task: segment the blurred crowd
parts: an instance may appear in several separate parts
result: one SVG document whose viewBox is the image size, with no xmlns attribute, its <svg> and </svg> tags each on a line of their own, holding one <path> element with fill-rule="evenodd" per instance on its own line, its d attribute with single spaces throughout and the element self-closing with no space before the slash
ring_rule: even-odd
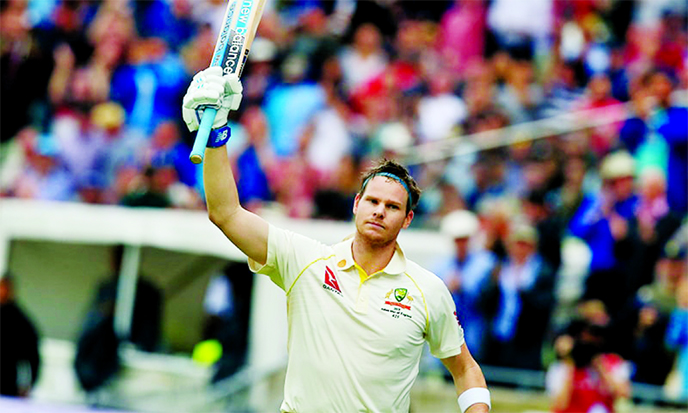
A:
<svg viewBox="0 0 688 413">
<path fill-rule="evenodd" d="M 233 135 L 227 148 L 235 170 L 242 204 L 253 211 L 268 208 L 294 218 L 349 219 L 361 171 L 376 157 L 403 159 L 419 145 L 446 140 L 472 149 L 440 161 L 408 165 L 424 192 L 413 226 L 445 230 L 457 240 L 457 255 L 436 269 L 456 294 L 471 348 L 480 362 L 523 368 L 544 369 L 543 343 L 553 344 L 573 318 L 583 318 L 613 331 L 610 347 L 635 365 L 632 379 L 663 385 L 672 368 L 688 369 L 685 341 L 663 341 L 674 310 L 685 307 L 685 259 L 688 200 L 688 111 L 678 98 L 687 88 L 687 5 L 683 0 L 530 0 L 362 1 L 274 0 L 269 2 L 242 76 L 244 95 L 240 110 L 230 115 Z M 187 160 L 194 139 L 181 120 L 181 100 L 193 75 L 210 63 L 226 0 L 6 0 L 0 2 L 2 102 L 0 186 L 1 196 L 131 206 L 204 209 L 201 167 Z M 585 109 L 588 121 L 600 117 L 596 126 L 508 145 L 488 145 L 478 140 L 482 133 Z"/>
</svg>

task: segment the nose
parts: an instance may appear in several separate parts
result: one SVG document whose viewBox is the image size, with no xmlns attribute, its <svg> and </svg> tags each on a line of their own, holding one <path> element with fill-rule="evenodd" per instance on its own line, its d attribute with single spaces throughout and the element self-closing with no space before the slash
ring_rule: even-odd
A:
<svg viewBox="0 0 688 413">
<path fill-rule="evenodd" d="M 385 210 L 384 205 L 380 205 L 377 205 L 373 212 L 373 214 L 375 217 L 379 217 L 383 219 Z"/>
</svg>

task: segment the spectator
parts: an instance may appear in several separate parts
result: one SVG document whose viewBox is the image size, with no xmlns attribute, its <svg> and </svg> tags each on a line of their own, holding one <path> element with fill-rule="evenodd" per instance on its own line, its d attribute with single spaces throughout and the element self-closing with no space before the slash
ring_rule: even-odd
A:
<svg viewBox="0 0 688 413">
<path fill-rule="evenodd" d="M 542 257 L 556 274 L 561 264 L 561 259 L 562 239 L 565 229 L 565 224 L 560 217 L 556 216 L 543 191 L 536 190 L 529 192 L 522 201 L 522 209 L 530 224 L 534 226 L 538 234 L 538 254 Z"/>
<path fill-rule="evenodd" d="M 387 54 L 383 48 L 383 41 L 382 34 L 379 28 L 372 23 L 364 23 L 356 28 L 350 45 L 345 45 L 342 49 L 339 56 L 344 82 L 344 88 L 347 93 L 350 93 L 382 73 L 388 64 L 388 58 Z"/>
<path fill-rule="evenodd" d="M 2 119 L 0 131 L 0 143 L 4 143 L 10 140 L 22 129 L 30 124 L 39 127 L 43 120 L 34 116 L 38 113 L 36 105 L 45 104 L 47 99 L 46 92 L 54 61 L 50 50 L 42 50 L 29 23 L 27 11 L 27 2 L 23 0 L 0 1 L 0 34 L 3 40 L 0 49 L 1 92 L 5 104 L 1 105 L 0 118 Z M 6 104 L 11 100 L 12 104 Z"/>
<path fill-rule="evenodd" d="M 265 96 L 269 90 L 278 83 L 277 63 L 279 51 L 276 44 L 272 41 L 262 37 L 256 37 L 252 45 L 249 56 L 242 74 L 242 82 L 244 90 L 242 102 L 244 107 L 263 104 Z"/>
<path fill-rule="evenodd" d="M 250 302 L 250 293 L 252 280 L 248 267 L 243 263 L 231 263 L 212 275 L 207 287 L 203 303 L 206 318 L 204 321 L 203 340 L 217 340 L 222 348 L 222 354 L 215 365 L 215 369 L 211 382 L 215 383 L 230 376 L 238 371 L 245 364 L 248 339 L 248 325 Z"/>
<path fill-rule="evenodd" d="M 629 226 L 634 234 L 633 239 L 634 244 L 629 258 L 628 275 L 632 280 L 631 288 L 634 290 L 653 281 L 653 274 L 655 265 L 670 238 L 677 231 L 681 224 L 681 217 L 668 209 L 666 180 L 663 171 L 654 168 L 645 170 L 639 177 L 638 187 L 639 201 L 633 217 L 629 221 Z"/>
<path fill-rule="evenodd" d="M 97 154 L 93 163 L 87 172 L 87 180 L 94 178 L 98 182 L 102 180 L 105 186 L 105 198 L 107 203 L 116 204 L 120 198 L 115 190 L 118 172 L 125 167 L 130 167 L 137 172 L 144 160 L 141 155 L 145 147 L 149 145 L 147 136 L 141 134 L 127 127 L 124 109 L 119 104 L 110 101 L 95 106 L 90 113 L 90 128 L 89 133 L 94 141 L 98 142 Z M 78 153 L 78 148 L 74 148 L 74 154 Z M 72 145 L 78 146 L 71 138 Z"/>
<path fill-rule="evenodd" d="M 674 364 L 675 353 L 665 345 L 665 339 L 670 316 L 677 306 L 677 292 L 686 273 L 687 268 L 685 262 L 687 257 L 685 248 L 679 249 L 669 247 L 665 251 L 657 266 L 655 277 L 652 283 L 640 288 L 631 307 L 629 317 L 634 326 L 633 352 L 630 360 L 635 366 L 634 373 L 632 377 L 635 382 L 647 383 L 660 386 L 664 384 L 668 375 Z"/>
<path fill-rule="evenodd" d="M 180 183 L 190 188 L 196 187 L 197 183 L 197 172 L 199 168 L 189 160 L 189 155 L 191 148 L 182 141 L 179 126 L 174 120 L 163 120 L 155 128 L 149 142 L 148 147 L 144 149 L 144 162 L 159 168 L 166 167 L 172 167 L 176 173 Z"/>
<path fill-rule="evenodd" d="M 60 1 L 44 7 L 50 7 L 50 11 L 46 9 L 47 17 L 36 23 L 34 30 L 42 48 L 47 51 L 54 51 L 60 45 L 66 45 L 74 52 L 75 60 L 78 65 L 83 65 L 88 61 L 93 52 L 93 46 L 88 39 L 87 31 L 95 6 L 87 2 Z M 29 2 L 29 8 L 36 7 Z"/>
<path fill-rule="evenodd" d="M 483 361 L 485 353 L 486 340 L 490 314 L 486 314 L 483 304 L 483 292 L 489 281 L 493 271 L 498 271 L 497 259 L 495 254 L 479 245 L 471 245 L 471 237 L 477 233 L 479 225 L 478 218 L 472 212 L 465 210 L 455 210 L 446 215 L 442 220 L 440 229 L 442 233 L 452 239 L 454 246 L 451 256 L 441 262 L 437 267 L 435 273 L 442 278 L 452 294 L 457 310 L 457 315 L 464 329 L 464 336 L 467 344 L 473 347 L 472 354 L 476 360 Z"/>
<path fill-rule="evenodd" d="M 611 85 L 611 94 L 614 99 L 622 102 L 626 102 L 630 99 L 629 92 L 629 86 L 632 75 L 629 69 L 625 66 L 624 55 L 625 49 L 621 43 L 615 43 L 611 45 L 610 52 L 610 63 L 609 74 Z"/>
<path fill-rule="evenodd" d="M 674 399 L 679 400 L 686 400 L 688 397 L 688 277 L 686 277 L 686 265 L 685 260 L 675 265 L 682 266 L 682 276 L 676 291 L 676 300 L 677 306 L 671 314 L 665 339 L 667 346 L 677 352 L 677 362 L 666 384 L 667 394 Z"/>
<path fill-rule="evenodd" d="M 553 207 L 557 216 L 560 217 L 563 223 L 567 225 L 571 218 L 579 208 L 584 198 L 588 195 L 584 183 L 586 179 L 587 171 L 587 162 L 582 156 L 572 156 L 564 160 L 563 170 L 564 180 L 561 186 L 552 193 L 553 202 Z"/>
<path fill-rule="evenodd" d="M 91 403 L 99 404 L 99 391 L 115 378 L 120 368 L 118 349 L 122 341 L 129 341 L 140 350 L 150 352 L 158 350 L 161 343 L 160 331 L 162 312 L 162 294 L 157 286 L 142 276 L 137 279 L 130 330 L 127 336 L 120 337 L 114 329 L 114 318 L 119 286 L 119 279 L 125 251 L 123 245 L 115 245 L 111 251 L 111 272 L 108 278 L 99 285 L 91 307 L 86 316 L 78 338 L 74 365 L 77 378 L 82 387 L 87 393 Z"/>
<path fill-rule="evenodd" d="M 336 172 L 341 162 L 347 157 L 353 154 L 355 142 L 354 137 L 350 130 L 348 123 L 353 115 L 339 92 L 341 80 L 341 72 L 338 59 L 332 58 L 326 61 L 322 71 L 323 76 L 318 82 L 325 94 L 326 100 L 323 106 L 314 114 L 301 137 L 304 141 L 307 160 L 310 166 L 316 173 L 320 182 L 319 186 L 324 185 L 336 179 Z"/>
<path fill-rule="evenodd" d="M 540 112 L 541 116 L 545 118 L 565 114 L 573 110 L 575 106 L 583 97 L 585 92 L 584 83 L 578 74 L 581 70 L 576 63 L 566 61 L 563 59 L 555 57 L 549 77 L 543 84 L 544 100 Z"/>
<path fill-rule="evenodd" d="M 633 82 L 631 88 L 631 97 L 632 115 L 625 120 L 619 132 L 620 145 L 631 153 L 637 161 L 639 173 L 645 168 L 652 167 L 666 171 L 669 151 L 667 143 L 656 131 L 659 123 L 663 121 L 662 111 L 657 109 L 653 97 L 653 93 L 651 85 L 652 73 L 647 73 L 637 77 Z"/>
<path fill-rule="evenodd" d="M 438 69 L 429 75 L 427 80 L 429 93 L 419 98 L 417 108 L 417 114 L 416 129 L 421 143 L 453 138 L 458 135 L 458 129 L 468 115 L 465 103 L 454 92 L 456 85 L 453 73 L 444 69 Z"/>
<path fill-rule="evenodd" d="M 546 376 L 546 388 L 551 400 L 551 408 L 553 412 L 614 412 L 617 400 L 631 397 L 630 365 L 618 355 L 610 352 L 606 347 L 606 338 L 607 332 L 604 325 L 597 324 L 590 320 L 583 319 L 573 321 L 564 332 L 557 337 L 554 343 L 555 352 L 557 359 L 548 369 Z"/>
<path fill-rule="evenodd" d="M 443 62 L 462 79 L 471 62 L 483 59 L 485 52 L 485 38 L 486 30 L 487 2 L 480 0 L 454 0 L 452 6 L 444 13 L 440 22 L 438 38 L 438 49 Z"/>
<path fill-rule="evenodd" d="M 511 219 L 519 214 L 519 206 L 516 200 L 503 197 L 488 197 L 477 206 L 476 211 L 480 224 L 480 229 L 476 235 L 478 243 L 494 253 L 500 261 L 504 260 L 507 254 L 506 249 L 507 239 L 509 234 Z"/>
<path fill-rule="evenodd" d="M 41 361 L 41 356 L 39 352 L 39 345 L 40 335 L 33 322 L 26 312 L 18 303 L 14 287 L 14 277 L 7 272 L 0 280 L 0 336 L 2 336 L 2 346 L 0 346 L 0 395 L 14 397 L 28 397 L 39 376 Z"/>
<path fill-rule="evenodd" d="M 299 149 L 299 138 L 314 114 L 321 110 L 326 101 L 326 94 L 320 85 L 306 78 L 308 65 L 305 55 L 291 54 L 285 58 L 280 67 L 282 82 L 276 85 L 266 93 L 263 108 L 267 117 L 270 134 L 270 142 L 278 158 L 288 158 L 295 155 Z M 298 107 L 299 111 L 283 111 L 288 107 Z"/>
<path fill-rule="evenodd" d="M 240 200 L 250 211 L 257 211 L 263 204 L 274 200 L 274 184 L 271 180 L 276 172 L 274 169 L 276 160 L 269 141 L 269 132 L 265 114 L 259 106 L 251 106 L 246 108 L 241 117 L 240 121 L 246 131 L 247 141 L 246 145 L 236 157 L 234 171 L 237 181 L 237 186 Z"/>
<path fill-rule="evenodd" d="M 626 273 L 625 261 L 617 255 L 619 243 L 629 239 L 629 229 L 628 222 L 634 215 L 639 200 L 635 193 L 634 178 L 635 168 L 633 159 L 626 151 L 619 151 L 611 154 L 604 158 L 598 171 L 603 183 L 601 191 L 583 199 L 579 208 L 569 222 L 568 228 L 573 236 L 583 239 L 588 245 L 592 252 L 589 275 L 586 280 L 584 297 L 600 299 L 604 302 L 609 311 L 613 314 L 626 302 L 632 293 L 630 286 L 631 282 Z"/>
<path fill-rule="evenodd" d="M 586 93 L 575 105 L 574 110 L 583 111 L 587 111 L 585 117 L 591 120 L 604 116 L 610 116 L 618 121 L 607 123 L 600 126 L 593 127 L 589 143 L 592 150 L 600 159 L 608 154 L 618 143 L 618 134 L 621 127 L 621 119 L 623 119 L 623 108 L 618 100 L 612 97 L 611 92 L 611 84 L 609 77 L 606 73 L 597 73 L 591 77 L 586 88 Z"/>
<path fill-rule="evenodd" d="M 497 100 L 500 107 L 505 113 L 512 124 L 521 123 L 538 119 L 540 117 L 539 113 L 544 99 L 544 93 L 540 84 L 535 81 L 534 72 L 534 64 L 531 60 L 515 57 L 509 57 L 505 83 L 499 86 L 497 96 Z"/>
<path fill-rule="evenodd" d="M 76 194 L 76 181 L 66 168 L 59 154 L 55 138 L 48 134 L 39 134 L 32 128 L 28 127 L 21 132 L 22 147 L 25 152 L 26 162 L 17 178 L 11 185 L 10 193 L 14 196 L 19 198 L 58 201 L 74 201 Z"/>
<path fill-rule="evenodd" d="M 152 0 L 143 2 L 132 2 L 133 11 L 135 18 L 137 31 L 142 37 L 161 36 L 165 41 L 173 50 L 177 51 L 195 35 L 199 26 L 193 17 L 192 13 L 194 8 L 194 4 L 192 0 Z"/>
<path fill-rule="evenodd" d="M 684 4 L 683 11 L 669 8 L 665 9 L 662 14 L 659 26 L 659 44 L 654 59 L 655 66 L 661 69 L 669 70 L 674 73 L 680 73 L 686 69 L 685 63 L 686 55 L 685 47 L 687 34 L 685 23 L 685 13 L 686 9 Z"/>
<path fill-rule="evenodd" d="M 126 63 L 118 67 L 112 76 L 111 99 L 121 105 L 125 110 L 129 127 L 147 134 L 152 133 L 159 122 L 172 118 L 179 118 L 179 105 L 188 83 L 188 76 L 179 56 L 171 52 L 163 39 L 156 37 L 136 39 L 129 47 Z"/>
<path fill-rule="evenodd" d="M 121 205 L 132 207 L 143 207 L 166 208 L 172 206 L 172 202 L 167 191 L 172 183 L 176 180 L 176 174 L 173 168 L 168 166 L 159 168 L 148 166 L 143 173 L 138 174 L 138 179 L 132 181 L 133 185 L 120 201 Z"/>
<path fill-rule="evenodd" d="M 667 162 L 667 186 L 672 189 L 668 194 L 669 208 L 684 217 L 688 212 L 688 130 L 685 126 L 688 122 L 688 108 L 679 105 L 673 101 L 672 94 L 676 85 L 675 80 L 665 71 L 660 70 L 653 73 L 650 84 L 653 94 L 656 98 L 661 115 L 661 120 L 657 123 L 656 130 L 665 140 L 669 148 L 669 154 Z"/>
<path fill-rule="evenodd" d="M 353 212 L 351 206 L 357 192 L 361 170 L 361 160 L 355 156 L 351 155 L 344 158 L 340 161 L 338 169 L 334 175 L 336 179 L 320 187 L 316 192 L 314 201 L 315 207 L 313 218 L 320 219 L 330 219 L 342 221 L 349 221 L 353 216 Z"/>
<path fill-rule="evenodd" d="M 292 31 L 293 38 L 290 40 L 289 53 L 303 57 L 306 63 L 305 78 L 309 81 L 316 81 L 322 77 L 321 71 L 326 61 L 338 55 L 340 51 L 340 43 L 331 30 L 328 2 L 313 2 L 300 4 L 296 3 L 296 24 Z"/>
<path fill-rule="evenodd" d="M 522 57 L 529 59 L 546 51 L 548 37 L 552 35 L 554 22 L 553 0 L 528 0 L 515 3 L 508 0 L 491 1 L 488 9 L 487 22 L 495 43 L 490 47 L 509 52 L 513 55 L 517 54 Z M 533 16 L 539 16 L 538 21 L 533 20 Z M 488 55 L 493 54 L 488 49 Z"/>
<path fill-rule="evenodd" d="M 496 313 L 489 331 L 490 341 L 485 362 L 494 365 L 524 369 L 539 370 L 543 368 L 542 349 L 554 303 L 554 273 L 547 263 L 537 254 L 538 237 L 535 228 L 527 224 L 515 224 L 511 230 L 507 240 L 507 258 L 492 278 L 484 298 L 488 304 L 495 308 Z"/>
</svg>

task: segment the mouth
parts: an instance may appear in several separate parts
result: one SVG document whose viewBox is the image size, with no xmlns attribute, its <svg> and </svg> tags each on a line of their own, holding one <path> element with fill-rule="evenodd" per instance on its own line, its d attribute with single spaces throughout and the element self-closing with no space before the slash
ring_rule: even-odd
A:
<svg viewBox="0 0 688 413">
<path fill-rule="evenodd" d="M 386 228 L 381 224 L 381 223 L 373 221 L 368 221 L 367 224 L 374 227 L 382 229 Z"/>
</svg>

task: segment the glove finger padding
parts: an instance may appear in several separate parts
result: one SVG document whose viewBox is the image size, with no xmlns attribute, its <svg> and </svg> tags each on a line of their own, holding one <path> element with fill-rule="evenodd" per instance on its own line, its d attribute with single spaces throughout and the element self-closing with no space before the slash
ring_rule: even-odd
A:
<svg viewBox="0 0 688 413">
<path fill-rule="evenodd" d="M 194 131 L 198 129 L 204 108 L 210 106 L 216 108 L 217 112 L 212 128 L 216 129 L 224 126 L 227 122 L 229 111 L 238 109 L 241 101 L 243 88 L 240 81 L 236 75 L 230 75 L 222 76 L 222 71 L 220 67 L 211 67 L 200 72 L 195 75 L 184 97 L 182 111 L 183 118 L 189 130 Z"/>
<path fill-rule="evenodd" d="M 225 94 L 230 98 L 228 103 L 230 110 L 237 110 L 240 105 L 243 95 L 243 87 L 241 82 L 236 74 L 232 73 L 224 76 L 226 80 L 225 87 Z"/>
</svg>

